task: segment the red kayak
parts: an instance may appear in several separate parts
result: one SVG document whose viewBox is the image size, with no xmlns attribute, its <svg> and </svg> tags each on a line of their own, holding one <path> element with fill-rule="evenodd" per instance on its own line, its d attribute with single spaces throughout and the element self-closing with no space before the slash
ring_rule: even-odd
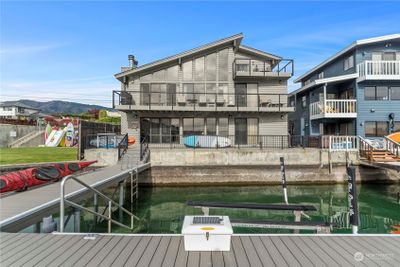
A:
<svg viewBox="0 0 400 267">
<path fill-rule="evenodd" d="M 45 166 L 30 168 L 24 170 L 12 172 L 0 176 L 0 193 L 12 191 L 20 191 L 25 190 L 30 187 L 46 183 L 58 181 L 64 177 L 84 168 L 98 161 L 86 161 L 88 162 L 66 163 L 59 163 Z"/>
</svg>

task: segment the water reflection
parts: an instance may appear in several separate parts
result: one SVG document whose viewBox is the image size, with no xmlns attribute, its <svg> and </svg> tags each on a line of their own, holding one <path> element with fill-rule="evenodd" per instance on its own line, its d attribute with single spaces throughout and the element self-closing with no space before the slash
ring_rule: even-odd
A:
<svg viewBox="0 0 400 267">
<path fill-rule="evenodd" d="M 190 207 L 185 204 L 187 200 L 195 200 L 224 202 L 280 203 L 284 203 L 281 186 L 261 186 L 233 187 L 165 187 L 141 188 L 138 202 L 135 207 L 135 214 L 144 219 L 138 223 L 133 232 L 140 233 L 180 233 L 184 215 L 202 215 L 201 209 Z M 288 186 L 289 203 L 314 205 L 318 211 L 307 213 L 313 221 L 323 221 L 335 224 L 332 233 L 351 233 L 348 210 L 347 189 L 346 185 L 325 185 L 321 186 Z M 400 190 L 400 184 L 395 185 L 359 185 L 357 189 L 359 193 L 360 233 L 390 233 L 392 226 L 400 224 L 400 205 L 397 201 L 397 194 Z M 280 211 L 273 211 L 230 209 L 210 209 L 210 214 L 226 215 L 236 219 L 294 221 L 294 215 L 288 212 Z M 234 233 L 291 233 L 293 230 L 267 229 L 252 229 L 234 227 Z M 113 232 L 130 232 L 122 228 L 113 227 Z M 100 232 L 105 227 L 100 224 L 94 230 Z M 127 206 L 129 207 L 129 198 L 127 198 Z M 126 223 L 130 222 L 127 217 Z M 302 221 L 307 219 L 303 217 Z"/>
</svg>

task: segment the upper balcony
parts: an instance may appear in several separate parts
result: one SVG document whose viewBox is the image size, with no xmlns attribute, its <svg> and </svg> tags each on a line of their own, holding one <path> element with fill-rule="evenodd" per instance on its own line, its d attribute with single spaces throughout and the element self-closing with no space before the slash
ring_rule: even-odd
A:
<svg viewBox="0 0 400 267">
<path fill-rule="evenodd" d="M 327 118 L 356 118 L 357 116 L 356 106 L 357 100 L 353 99 L 327 99 L 327 100 L 316 102 L 310 104 L 310 120 L 316 119 Z"/>
<path fill-rule="evenodd" d="M 282 60 L 278 62 L 272 60 L 266 61 L 255 60 L 249 59 L 235 59 L 233 63 L 233 78 L 235 79 L 241 77 L 247 78 L 250 77 L 270 77 L 268 78 L 274 77 L 289 78 L 293 75 L 294 71 L 293 64 L 293 60 Z"/>
<path fill-rule="evenodd" d="M 400 80 L 400 61 L 371 61 L 367 60 L 357 65 L 357 70 L 359 74 L 357 81 L 372 80 Z"/>
<path fill-rule="evenodd" d="M 256 94 L 210 93 L 185 93 L 151 92 L 151 93 L 136 91 L 113 91 L 113 108 L 120 110 L 151 111 L 202 111 L 233 112 L 237 111 L 244 112 L 294 112 L 294 107 L 288 106 L 288 94 Z"/>
</svg>

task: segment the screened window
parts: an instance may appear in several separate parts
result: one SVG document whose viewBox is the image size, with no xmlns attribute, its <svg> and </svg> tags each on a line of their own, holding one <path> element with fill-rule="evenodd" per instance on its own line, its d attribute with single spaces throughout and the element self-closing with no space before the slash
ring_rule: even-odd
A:
<svg viewBox="0 0 400 267">
<path fill-rule="evenodd" d="M 152 118 L 151 121 L 151 129 L 150 142 L 153 143 L 160 143 L 160 119 L 156 118 Z"/>
<path fill-rule="evenodd" d="M 216 118 L 206 118 L 206 134 L 209 135 L 216 135 Z"/>
<path fill-rule="evenodd" d="M 142 81 L 148 81 L 152 80 L 152 74 L 146 74 L 148 75 L 141 76 L 140 79 Z"/>
<path fill-rule="evenodd" d="M 221 81 L 227 81 L 228 79 L 228 49 L 224 49 L 224 50 L 219 51 L 218 58 L 219 73 L 217 74 L 219 75 L 218 80 Z"/>
<path fill-rule="evenodd" d="M 193 80 L 193 75 L 192 71 L 193 71 L 192 65 L 192 61 L 187 61 L 189 62 L 186 62 L 182 64 L 183 76 L 183 80 Z"/>
<path fill-rule="evenodd" d="M 218 121 L 218 135 L 226 136 L 229 135 L 228 118 L 219 118 Z"/>
<path fill-rule="evenodd" d="M 189 102 L 190 101 L 194 100 L 194 85 L 192 84 L 183 84 L 184 94 L 185 92 L 186 98 Z"/>
<path fill-rule="evenodd" d="M 159 105 L 161 101 L 161 84 L 151 84 L 151 90 L 150 99 L 151 105 Z"/>
<path fill-rule="evenodd" d="M 148 84 L 141 84 L 141 105 L 149 105 L 150 101 L 150 85 Z"/>
<path fill-rule="evenodd" d="M 205 130 L 204 118 L 194 118 L 193 121 L 193 131 L 195 135 L 204 135 L 204 128 Z"/>
<path fill-rule="evenodd" d="M 216 99 L 216 84 L 209 83 L 207 84 L 206 85 L 207 103 L 211 104 L 215 103 Z"/>
<path fill-rule="evenodd" d="M 193 118 L 184 118 L 183 121 L 183 134 L 184 136 L 193 135 Z"/>
<path fill-rule="evenodd" d="M 214 54 L 207 55 L 205 60 L 206 72 L 206 80 L 209 81 L 215 81 L 216 79 L 216 53 L 212 53 Z"/>
<path fill-rule="evenodd" d="M 195 96 L 194 94 L 194 99 L 200 100 L 200 99 L 205 97 L 205 84 L 203 83 L 199 84 L 194 84 L 194 90 Z"/>
<path fill-rule="evenodd" d="M 178 66 L 174 66 L 169 68 L 166 70 L 166 80 L 171 81 L 177 81 L 178 79 Z"/>
<path fill-rule="evenodd" d="M 164 69 L 153 73 L 153 80 L 158 81 L 164 81 L 165 79 L 165 71 Z"/>
<path fill-rule="evenodd" d="M 391 87 L 391 100 L 400 100 L 400 87 Z"/>
<path fill-rule="evenodd" d="M 195 59 L 195 69 L 194 80 L 199 81 L 204 81 L 204 57 L 199 58 Z"/>
</svg>

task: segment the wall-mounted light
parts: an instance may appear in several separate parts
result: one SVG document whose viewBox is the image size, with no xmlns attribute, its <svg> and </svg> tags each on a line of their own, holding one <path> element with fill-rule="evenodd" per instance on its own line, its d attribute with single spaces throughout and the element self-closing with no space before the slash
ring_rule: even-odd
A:
<svg viewBox="0 0 400 267">
<path fill-rule="evenodd" d="M 375 112 L 375 109 L 370 109 L 370 112 L 373 113 Z"/>
<path fill-rule="evenodd" d="M 364 126 L 364 123 L 362 122 L 361 121 L 360 126 Z"/>
<path fill-rule="evenodd" d="M 282 120 L 283 120 L 285 116 L 283 114 L 280 116 Z"/>
</svg>

